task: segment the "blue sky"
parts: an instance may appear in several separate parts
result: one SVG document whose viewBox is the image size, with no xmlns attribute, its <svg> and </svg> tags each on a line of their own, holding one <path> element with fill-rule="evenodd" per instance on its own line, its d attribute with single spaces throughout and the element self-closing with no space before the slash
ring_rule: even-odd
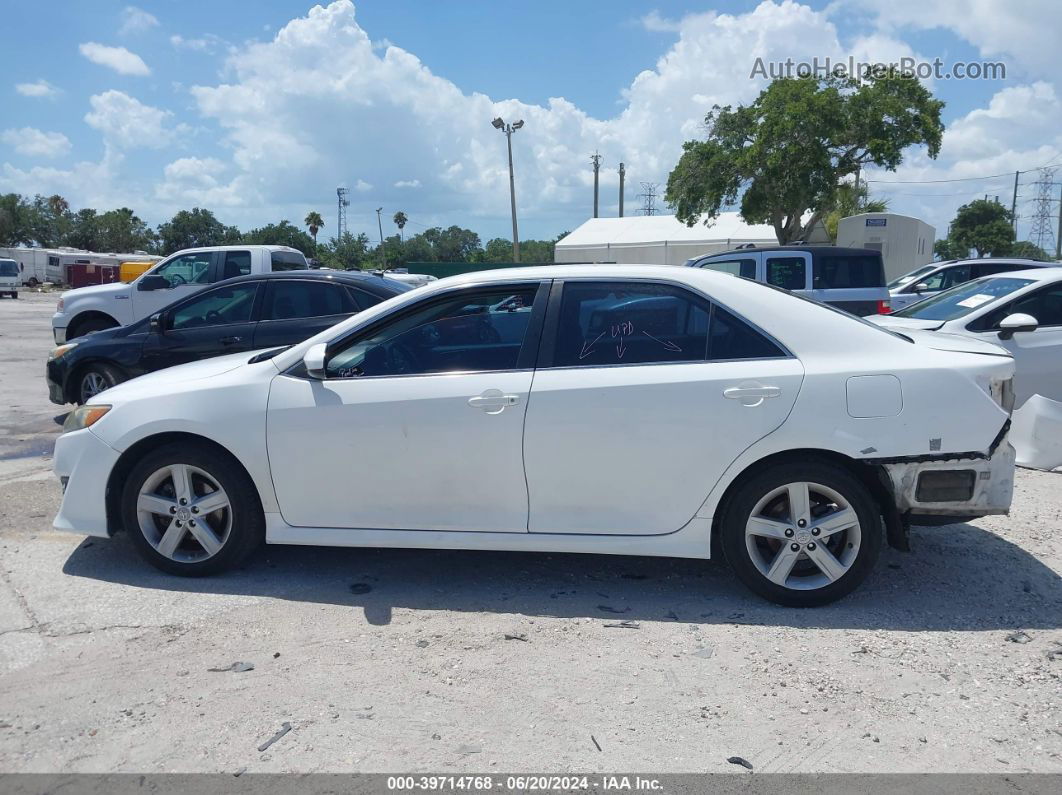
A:
<svg viewBox="0 0 1062 795">
<path fill-rule="evenodd" d="M 335 185 L 351 187 L 350 226 L 375 238 L 375 207 L 407 212 L 412 230 L 451 222 L 476 229 L 484 239 L 509 233 L 504 140 L 488 124 L 494 114 L 528 121 L 514 139 L 522 236 L 548 237 L 585 221 L 591 206 L 589 155 L 597 148 L 604 154 L 602 213 L 615 213 L 615 166 L 624 159 L 628 173 L 627 207 L 636 207 L 640 180 L 664 183 L 685 139 L 699 134 L 699 121 L 713 102 L 748 102 L 763 85 L 747 77 L 754 60 L 854 55 L 862 60 L 892 60 L 904 54 L 953 61 L 994 60 L 1007 64 L 1006 80 L 933 81 L 929 87 L 947 103 L 945 146 L 936 163 L 914 151 L 898 174 L 879 174 L 881 180 L 942 180 L 1001 173 L 1043 165 L 1062 153 L 1062 119 L 1056 81 L 1062 61 L 1053 38 L 1062 21 L 1062 5 L 1052 0 L 892 0 L 885 9 L 872 0 L 821 2 L 529 2 L 339 2 L 315 10 L 306 2 L 74 2 L 15 4 L 8 10 L 0 130 L 0 191 L 64 193 L 74 206 L 131 206 L 152 224 L 197 204 L 244 228 L 286 218 L 298 223 L 310 208 L 325 214 L 325 236 L 335 231 Z M 1009 201 L 1012 177 L 947 183 L 874 185 L 898 210 L 944 227 L 957 205 L 987 192 Z M 1031 194 L 1032 173 L 1023 177 L 1022 204 Z"/>
</svg>

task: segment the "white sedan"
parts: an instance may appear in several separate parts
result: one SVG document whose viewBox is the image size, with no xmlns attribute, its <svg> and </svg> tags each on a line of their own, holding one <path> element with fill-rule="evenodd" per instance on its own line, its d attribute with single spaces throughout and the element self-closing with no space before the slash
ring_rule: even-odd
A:
<svg viewBox="0 0 1062 795">
<path fill-rule="evenodd" d="M 1035 393 L 1055 401 L 1062 401 L 1062 267 L 1037 267 L 982 278 L 961 284 L 892 314 L 875 316 L 869 319 L 885 328 L 903 332 L 913 329 L 938 331 L 993 343 L 1006 348 L 1015 359 L 1015 408 L 1019 408 Z"/>
<path fill-rule="evenodd" d="M 124 530 L 147 561 L 172 574 L 208 575 L 233 565 L 261 543 L 603 553 L 709 558 L 714 538 L 742 582 L 771 601 L 802 606 L 827 603 L 855 589 L 873 567 L 883 540 L 904 548 L 908 520 L 968 518 L 1008 511 L 1013 485 L 1014 452 L 1007 440 L 1012 357 L 991 343 L 914 331 L 901 335 L 769 286 L 706 270 L 649 266 L 557 266 L 469 274 L 440 280 L 377 305 L 290 349 L 210 359 L 134 379 L 102 393 L 70 415 L 55 450 L 55 468 L 65 490 L 56 528 L 105 537 Z"/>
</svg>

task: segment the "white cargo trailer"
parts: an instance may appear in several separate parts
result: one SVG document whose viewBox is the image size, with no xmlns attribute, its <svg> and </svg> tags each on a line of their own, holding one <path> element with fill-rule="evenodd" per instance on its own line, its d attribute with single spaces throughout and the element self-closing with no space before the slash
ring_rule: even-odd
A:
<svg viewBox="0 0 1062 795">
<path fill-rule="evenodd" d="M 22 285 L 33 287 L 46 282 L 61 284 L 65 282 L 67 265 L 83 263 L 102 264 L 119 264 L 130 261 L 147 262 L 158 262 L 162 257 L 141 252 L 125 253 L 101 253 L 66 247 L 48 249 L 44 248 L 15 247 L 11 248 L 0 248 L 0 257 L 8 257 L 19 263 Z"/>
<path fill-rule="evenodd" d="M 838 224 L 837 245 L 842 247 L 867 248 L 881 252 L 884 264 L 886 282 L 890 281 L 932 261 L 935 231 L 933 227 L 917 218 L 890 213 L 865 213 L 841 219 Z"/>
</svg>

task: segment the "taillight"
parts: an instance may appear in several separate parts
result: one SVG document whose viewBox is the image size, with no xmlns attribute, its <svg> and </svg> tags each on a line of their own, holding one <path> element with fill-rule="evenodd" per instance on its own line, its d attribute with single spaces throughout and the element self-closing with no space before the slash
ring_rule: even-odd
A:
<svg viewBox="0 0 1062 795">
<path fill-rule="evenodd" d="M 877 303 L 877 314 L 884 315 L 891 314 L 891 304 L 889 300 L 879 300 Z"/>
</svg>

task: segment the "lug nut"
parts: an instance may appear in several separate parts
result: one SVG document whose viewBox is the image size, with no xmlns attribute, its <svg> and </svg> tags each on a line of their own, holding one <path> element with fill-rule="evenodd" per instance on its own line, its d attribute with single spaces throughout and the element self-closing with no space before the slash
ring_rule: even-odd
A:
<svg viewBox="0 0 1062 795">
<path fill-rule="evenodd" d="M 169 511 L 171 514 L 175 514 L 177 510 L 176 506 L 170 506 Z"/>
<path fill-rule="evenodd" d="M 807 522 L 803 519 L 799 519 L 801 520 L 798 520 L 798 526 L 802 528 L 806 526 Z"/>
<path fill-rule="evenodd" d="M 808 550 L 814 551 L 816 549 L 816 545 L 813 541 L 807 545 Z"/>
<path fill-rule="evenodd" d="M 812 536 L 816 536 L 820 535 L 821 529 L 816 527 L 811 530 Z"/>
<path fill-rule="evenodd" d="M 800 549 L 800 545 L 794 542 L 791 546 L 791 550 L 794 552 L 798 552 Z"/>
<path fill-rule="evenodd" d="M 180 520 L 176 520 L 175 523 L 175 525 L 179 528 L 183 526 L 183 524 Z"/>
<path fill-rule="evenodd" d="M 187 504 L 187 499 L 185 498 L 180 498 L 180 500 L 179 501 L 182 506 Z"/>
<path fill-rule="evenodd" d="M 198 514 L 200 510 L 198 506 L 192 506 L 191 510 L 193 514 Z"/>
<path fill-rule="evenodd" d="M 196 525 L 196 524 L 195 520 L 191 520 L 190 519 L 189 524 L 191 527 L 195 527 Z"/>
<path fill-rule="evenodd" d="M 784 532 L 784 533 L 786 537 L 791 537 L 794 535 L 794 531 L 790 528 L 787 528 Z"/>
</svg>

